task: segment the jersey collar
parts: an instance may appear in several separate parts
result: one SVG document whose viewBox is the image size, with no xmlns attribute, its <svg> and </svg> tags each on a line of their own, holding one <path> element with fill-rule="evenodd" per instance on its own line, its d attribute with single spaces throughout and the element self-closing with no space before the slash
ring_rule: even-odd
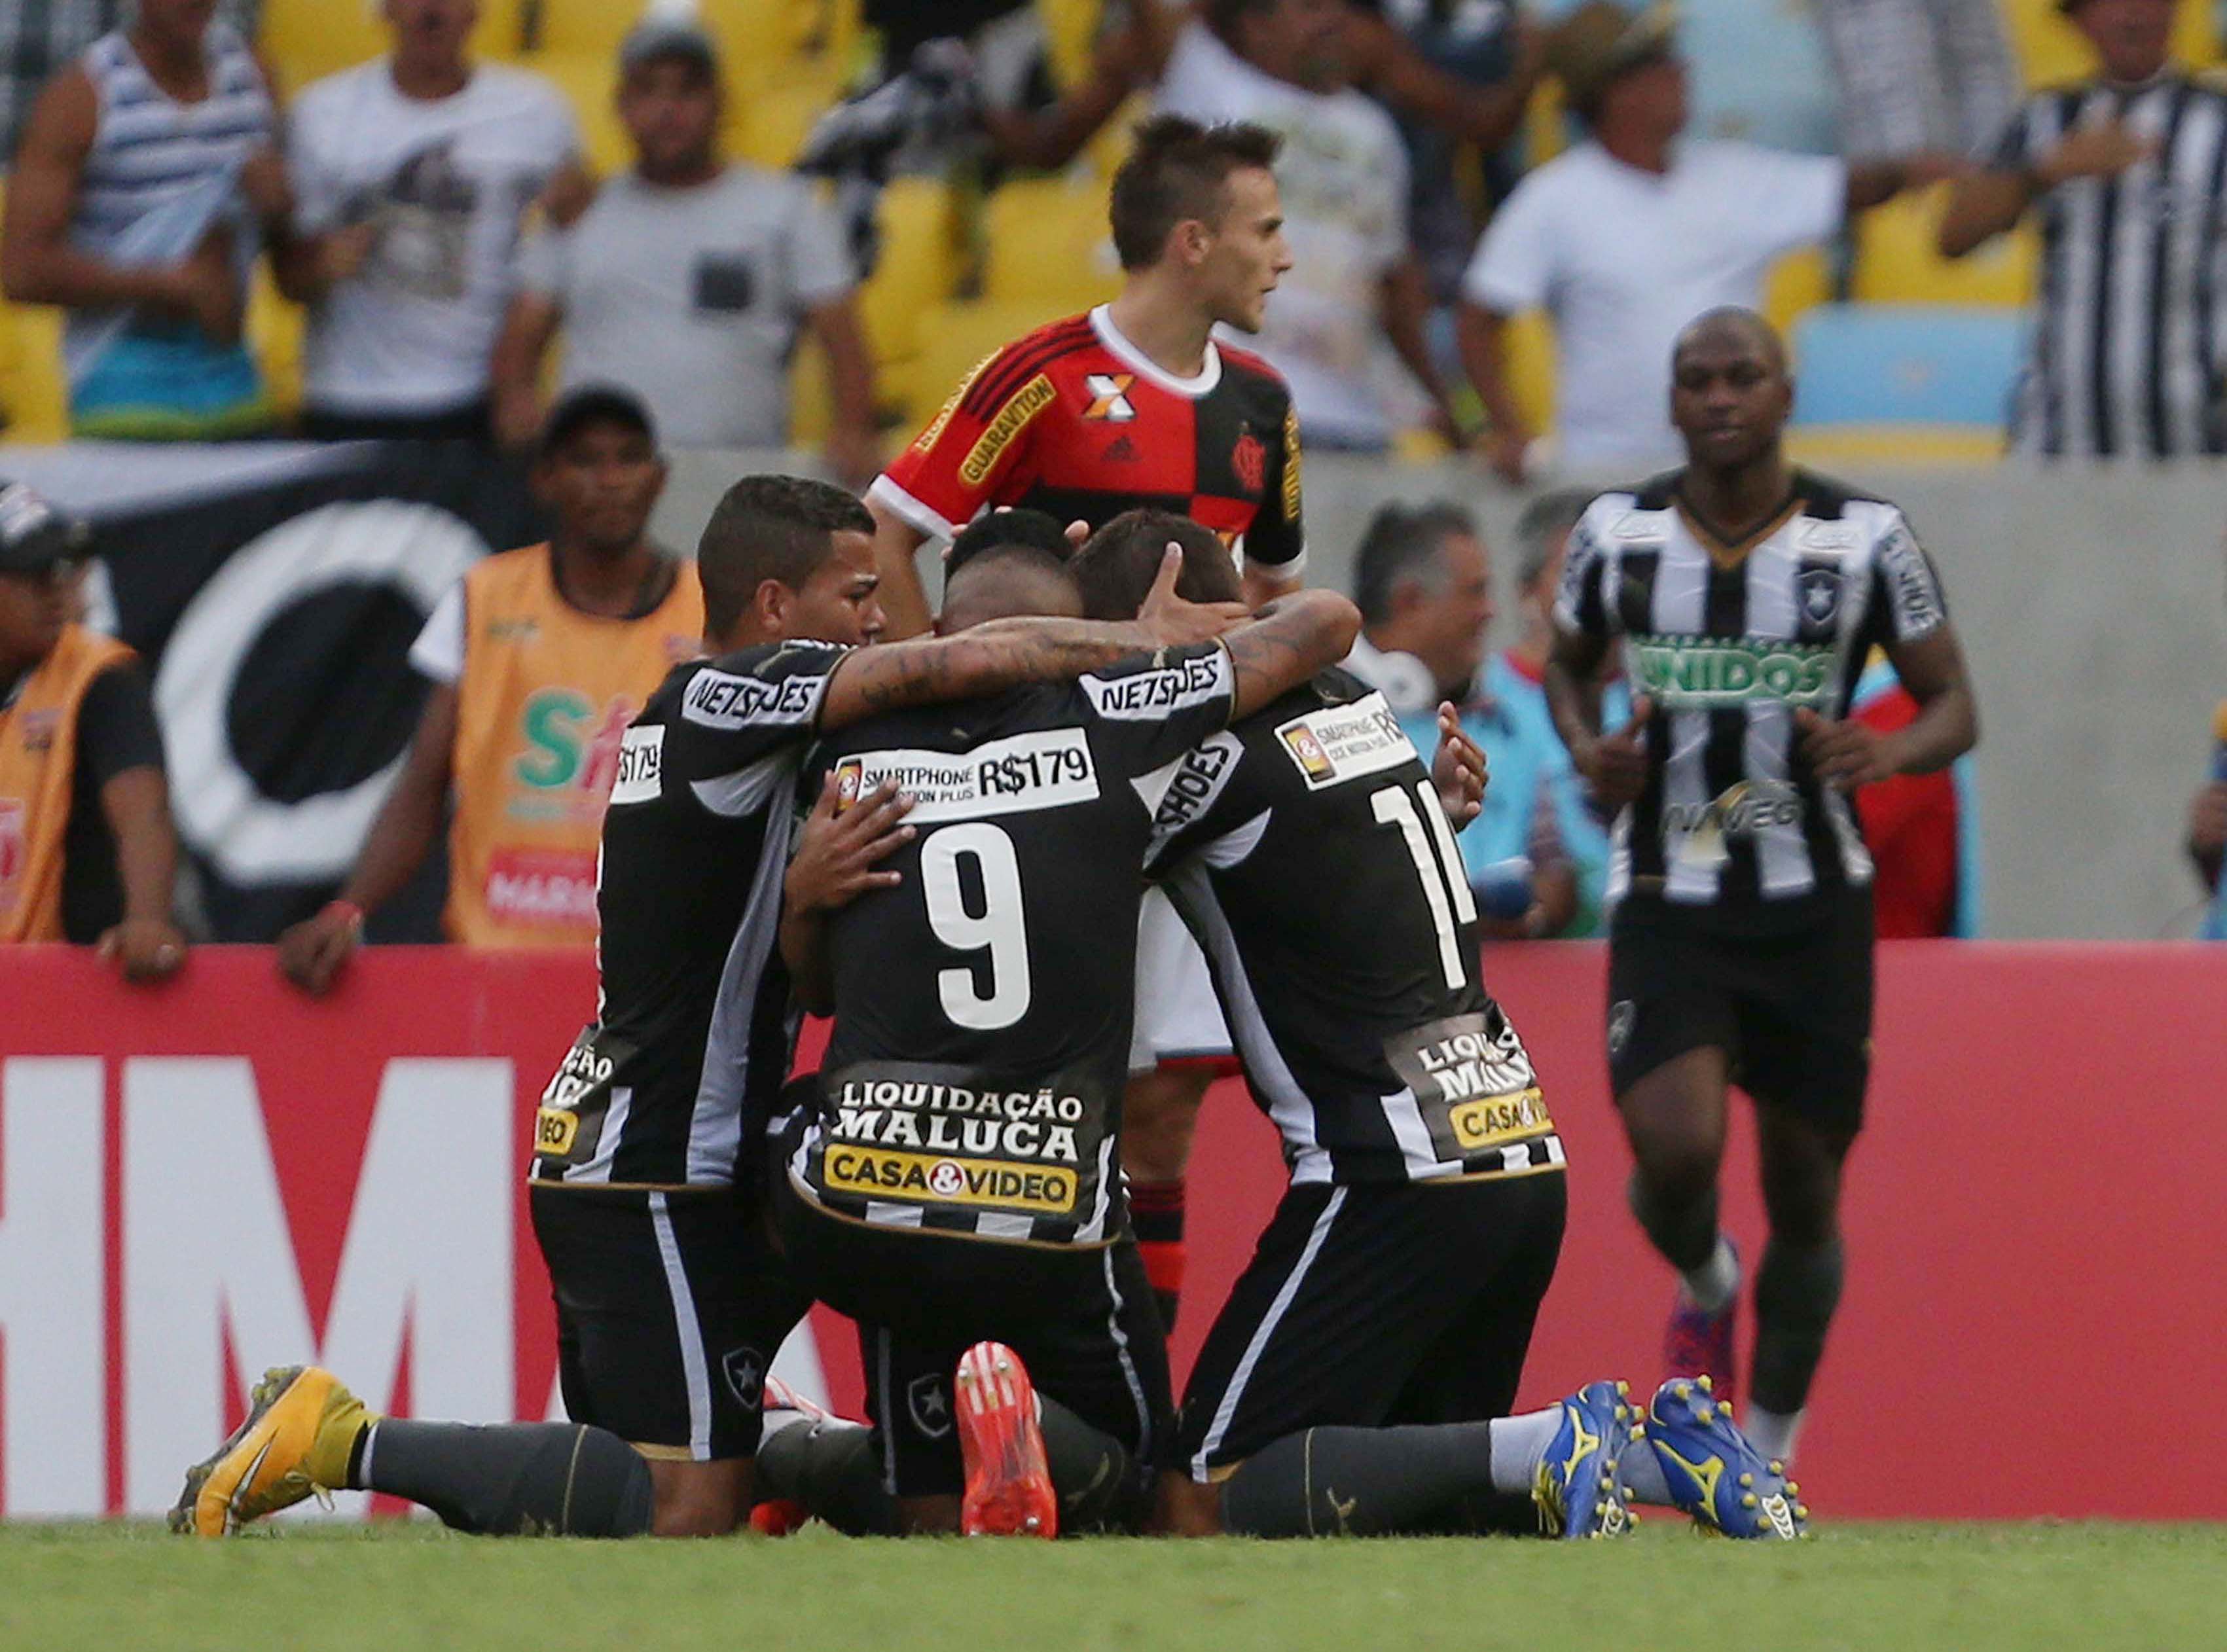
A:
<svg viewBox="0 0 2227 1652">
<path fill-rule="evenodd" d="M 1204 365 L 1199 373 L 1188 379 L 1168 373 L 1124 335 L 1112 320 L 1108 305 L 1101 304 L 1090 310 L 1088 319 L 1096 335 L 1106 348 L 1145 380 L 1170 393 L 1192 399 L 1204 397 L 1217 386 L 1222 372 L 1222 360 L 1216 344 L 1209 338 L 1205 347 Z"/>
</svg>

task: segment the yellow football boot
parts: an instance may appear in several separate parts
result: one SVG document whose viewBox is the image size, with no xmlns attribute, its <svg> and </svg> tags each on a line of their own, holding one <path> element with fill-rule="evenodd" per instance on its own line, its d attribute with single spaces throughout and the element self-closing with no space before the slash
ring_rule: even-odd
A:
<svg viewBox="0 0 2227 1652">
<path fill-rule="evenodd" d="M 180 1499 L 169 1514 L 172 1531 L 214 1538 L 233 1534 L 247 1523 L 321 1493 L 344 1488 L 351 1451 L 361 1431 L 378 1419 L 330 1373 L 317 1367 L 271 1368 L 252 1391 L 250 1410 L 245 1420 L 212 1456 L 188 1470 Z"/>
</svg>

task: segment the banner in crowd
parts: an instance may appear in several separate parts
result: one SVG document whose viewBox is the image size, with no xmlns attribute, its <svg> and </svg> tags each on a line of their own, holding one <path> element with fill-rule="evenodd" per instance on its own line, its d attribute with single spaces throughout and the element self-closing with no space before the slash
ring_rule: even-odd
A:
<svg viewBox="0 0 2227 1652">
<path fill-rule="evenodd" d="M 195 874 L 189 884 L 208 932 L 221 941 L 263 941 L 322 903 L 347 871 L 405 756 L 426 689 L 405 657 L 435 601 L 481 555 L 539 538 L 521 469 L 470 443 L 391 443 L 207 449 L 92 462 L 86 448 L 59 450 L 45 463 L 16 464 L 22 477 L 93 522 L 100 564 L 91 591 L 93 622 L 133 645 L 148 662 L 170 768 L 173 810 Z M 437 857 L 407 896 L 380 915 L 382 938 L 436 940 L 443 870 Z"/>
<path fill-rule="evenodd" d="M 365 954 L 329 999 L 311 1002 L 279 984 L 265 948 L 201 948 L 179 979 L 156 990 L 126 988 L 82 951 L 0 948 L 0 1517 L 158 1512 L 244 1410 L 246 1388 L 266 1365 L 322 1360 L 382 1410 L 478 1420 L 557 1413 L 552 1311 L 521 1194 L 529 1129 L 539 1091 L 594 1003 L 589 960 L 395 947 Z M 2227 1311 L 2227 1138 L 2217 1123 L 2227 1053 L 2227 949 L 2180 945 L 2066 947 L 1901 942 L 1883 947 L 1873 1116 L 1848 1170 L 1849 1283 L 1803 1438 L 1804 1495 L 1822 1516 L 2227 1518 L 2227 1431 L 2199 1426 L 2187 1399 L 2208 1385 Z M 1640 1239 L 1623 1201 L 1629 1162 L 1605 1088 L 1602 953 L 1590 945 L 1495 948 L 1486 972 L 1525 1035 L 1570 1155 L 1570 1228 L 1524 1384 L 1528 1406 L 1605 1375 L 1651 1385 L 1672 1280 Z M 1179 1378 L 1282 1189 L 1273 1136 L 1233 1084 L 1209 1099 L 1191 1172 L 1192 1271 L 1174 1349 Z M 854 1414 L 861 1395 L 854 1338 L 830 1315 L 790 1341 L 775 1370 Z M 1744 1106 L 1727 1160 L 1726 1216 L 1752 1270 L 1764 1241 Z"/>
</svg>

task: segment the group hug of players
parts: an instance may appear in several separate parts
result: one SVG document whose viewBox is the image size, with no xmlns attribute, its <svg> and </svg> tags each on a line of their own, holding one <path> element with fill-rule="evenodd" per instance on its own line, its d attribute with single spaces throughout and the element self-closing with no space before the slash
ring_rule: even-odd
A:
<svg viewBox="0 0 2227 1652">
<path fill-rule="evenodd" d="M 189 1474 L 173 1524 L 215 1536 L 325 1489 L 382 1490 L 482 1533 L 708 1534 L 812 1515 L 855 1533 L 1621 1534 L 1634 1502 L 1670 1505 L 1729 1536 L 1790 1539 L 1807 1521 L 1785 1467 L 1840 1285 L 1839 1170 L 1861 1119 L 1871 1016 L 1868 865 L 1845 797 L 1855 784 L 1949 762 L 1975 737 L 1972 699 L 1931 566 L 1894 509 L 1787 468 L 1778 442 L 1792 393 L 1777 340 L 1745 313 L 1703 316 L 1680 341 L 1671 400 L 1689 465 L 1596 502 L 1571 541 L 1549 689 L 1575 757 L 1619 823 L 1607 1043 L 1635 1162 L 1632 1209 L 1681 1276 L 1669 1379 L 1646 1406 L 1600 1381 L 1537 1413 L 1509 1415 L 1567 1215 L 1562 1143 L 1521 1037 L 1480 979 L 1477 914 L 1455 839 L 1486 779 L 1448 707 L 1435 753 L 1418 753 L 1381 697 L 1341 668 L 1359 620 L 1343 596 L 1302 589 L 1299 442 L 1281 381 L 1213 330 L 1254 328 L 1286 257 L 1265 132 L 1149 124 L 1113 188 L 1122 296 L 1008 347 L 977 369 L 869 496 L 785 476 L 745 477 L 723 498 L 699 545 L 706 655 L 673 672 L 626 735 L 603 833 L 598 1011 L 552 1080 L 536 1123 L 530 1209 L 557 1299 L 565 1423 L 471 1426 L 377 1417 L 315 1366 L 268 1372 L 239 1430 Z M 1121 1170 L 1136 1009 L 1172 994 L 1216 1001 L 1252 1095 L 1280 1131 L 1291 1185 L 1208 1336 L 1179 1408 Z M 1715 1221 L 1727 1086 L 1755 1097 L 1773 1236 L 1758 1272 L 1752 1399 L 1744 1432 L 1729 1411 L 1739 1266 Z M 816 1299 L 858 1323 L 871 1422 L 802 1413 L 768 1434 L 771 1355 Z M 1854 674 L 1884 647 L 1922 711 L 1891 737 L 1842 720 Z M 1641 708 L 1626 729 L 1603 730 L 1596 685 L 1618 638 Z M 1146 887 L 1162 890 L 1196 950 L 1138 947 Z M 833 1017 L 820 1071 L 788 1082 L 804 1011 Z M 948 544 L 935 635 L 913 557 L 930 539 Z"/>
</svg>

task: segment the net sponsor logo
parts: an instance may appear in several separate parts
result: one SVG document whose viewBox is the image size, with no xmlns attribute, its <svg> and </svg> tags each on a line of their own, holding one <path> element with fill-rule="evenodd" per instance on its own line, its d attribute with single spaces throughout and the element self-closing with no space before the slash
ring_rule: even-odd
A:
<svg viewBox="0 0 2227 1652">
<path fill-rule="evenodd" d="M 683 716 L 691 722 L 715 729 L 734 730 L 754 724 L 782 726 L 805 724 L 812 716 L 826 679 L 817 674 L 785 677 L 777 680 L 731 673 L 708 667 L 697 673 L 683 697 Z"/>
<path fill-rule="evenodd" d="M 1117 677 L 1085 676 L 1080 683 L 1101 717 L 1121 720 L 1155 720 L 1173 711 L 1203 704 L 1230 691 L 1228 656 L 1217 647 L 1210 653 L 1196 655 L 1164 667 Z"/>
<path fill-rule="evenodd" d="M 1056 392 L 1049 378 L 1040 373 L 1020 388 L 1006 402 L 961 462 L 957 472 L 960 482 L 967 488 L 979 488 L 986 481 L 1006 450 L 1040 412 L 1056 399 Z"/>
<path fill-rule="evenodd" d="M 1349 705 L 1318 710 L 1277 726 L 1277 736 L 1312 791 L 1395 767 L 1417 756 L 1382 693 L 1373 692 Z"/>
<path fill-rule="evenodd" d="M 1242 745 L 1235 736 L 1223 730 L 1169 768 L 1132 781 L 1153 813 L 1151 845 L 1147 856 L 1148 864 L 1183 830 L 1203 816 L 1229 783 L 1241 756 Z M 1163 780 L 1165 787 L 1154 797 L 1151 787 Z"/>
<path fill-rule="evenodd" d="M 1669 711 L 1726 710 L 1769 701 L 1819 711 L 1828 707 L 1835 697 L 1837 651 L 1830 645 L 1758 639 L 1741 642 L 1710 638 L 1649 636 L 1632 637 L 1630 655 L 1637 690 Z"/>
<path fill-rule="evenodd" d="M 1071 1215 L 1075 1206 L 1079 1179 L 1075 1170 L 990 1160 L 965 1161 L 922 1154 L 829 1145 L 825 1152 L 824 1182 L 829 1191 L 971 1208 L 999 1209 L 1051 1215 Z"/>
<path fill-rule="evenodd" d="M 1057 808 L 1094 800 L 1100 794 L 1094 757 L 1083 730 L 1070 729 L 1027 733 L 986 743 L 969 752 L 953 754 L 912 749 L 897 749 L 844 758 L 835 769 L 839 811 L 883 786 L 893 786 L 915 800 L 909 820 L 922 824 Z"/>
</svg>

